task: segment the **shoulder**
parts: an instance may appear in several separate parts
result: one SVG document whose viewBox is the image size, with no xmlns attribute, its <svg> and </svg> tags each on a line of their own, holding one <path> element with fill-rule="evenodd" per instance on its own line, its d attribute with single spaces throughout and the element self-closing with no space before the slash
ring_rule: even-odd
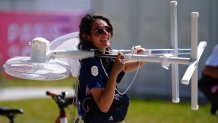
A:
<svg viewBox="0 0 218 123">
<path fill-rule="evenodd" d="M 218 56 L 218 44 L 214 47 L 213 52 L 214 54 L 215 52 Z"/>
<path fill-rule="evenodd" d="M 206 62 L 207 67 L 208 66 L 212 66 L 217 67 L 218 65 L 218 43 L 214 48 L 212 52 L 208 58 Z"/>
<path fill-rule="evenodd" d="M 84 59 L 80 61 L 81 63 L 80 71 L 81 70 L 82 71 L 88 71 L 93 69 L 97 69 L 98 67 L 98 69 L 102 67 L 100 60 L 97 58 L 87 58 L 89 59 Z"/>
<path fill-rule="evenodd" d="M 80 61 L 81 65 L 89 65 L 98 64 L 100 61 L 96 58 L 87 58 L 89 59 L 84 59 Z"/>
</svg>

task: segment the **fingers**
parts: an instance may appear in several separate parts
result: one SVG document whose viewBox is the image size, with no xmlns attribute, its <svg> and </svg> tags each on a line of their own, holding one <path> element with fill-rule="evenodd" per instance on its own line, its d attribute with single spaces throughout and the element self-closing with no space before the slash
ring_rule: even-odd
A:
<svg viewBox="0 0 218 123">
<path fill-rule="evenodd" d="M 124 70 L 125 64 L 125 62 L 123 58 L 121 57 L 123 57 L 123 53 L 118 53 L 118 54 L 113 65 L 113 70 L 112 68 L 113 72 L 118 73 L 119 73 Z"/>
<path fill-rule="evenodd" d="M 141 47 L 142 48 L 138 48 L 137 50 L 137 54 L 142 54 L 145 50 L 145 49 Z"/>
<path fill-rule="evenodd" d="M 123 54 L 124 53 L 119 52 L 117 57 L 117 61 L 118 60 L 123 63 L 124 63 Z"/>
<path fill-rule="evenodd" d="M 131 53 L 134 54 L 141 54 L 146 50 L 144 48 L 139 45 L 135 46 L 134 45 L 131 49 Z"/>
<path fill-rule="evenodd" d="M 116 58 L 115 63 L 116 65 L 114 66 L 117 66 L 117 69 L 122 69 L 120 68 L 124 69 L 122 68 L 125 64 L 125 62 L 123 58 L 123 53 L 119 52 Z"/>
<path fill-rule="evenodd" d="M 123 53 L 119 52 L 117 58 L 118 59 L 122 59 L 123 55 Z"/>
</svg>

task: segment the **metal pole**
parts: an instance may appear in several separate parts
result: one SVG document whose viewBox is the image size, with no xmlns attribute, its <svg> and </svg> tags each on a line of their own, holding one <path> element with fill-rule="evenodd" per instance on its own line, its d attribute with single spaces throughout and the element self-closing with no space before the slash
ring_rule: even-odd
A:
<svg viewBox="0 0 218 123">
<path fill-rule="evenodd" d="M 192 61 L 196 61 L 198 56 L 197 55 L 198 50 L 197 52 L 198 36 L 198 21 L 199 13 L 197 12 L 192 12 L 191 15 L 191 49 L 192 49 L 191 51 L 191 55 Z M 196 67 L 193 74 L 191 81 L 191 105 L 193 110 L 198 110 L 198 82 L 197 84 L 198 80 L 198 62 L 196 62 Z"/>
<path fill-rule="evenodd" d="M 171 33 L 171 48 L 175 49 L 174 57 L 178 57 L 178 32 L 177 15 L 177 1 L 171 1 L 170 4 L 170 17 Z M 177 63 L 173 63 L 171 67 L 173 68 L 171 68 L 172 82 L 172 102 L 177 103 L 181 102 L 180 101 L 179 96 L 179 74 L 178 74 L 179 72 L 178 65 Z"/>
</svg>

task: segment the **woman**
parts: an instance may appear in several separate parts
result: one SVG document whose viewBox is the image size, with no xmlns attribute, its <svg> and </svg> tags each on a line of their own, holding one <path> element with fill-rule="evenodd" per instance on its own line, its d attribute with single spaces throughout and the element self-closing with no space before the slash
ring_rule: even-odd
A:
<svg viewBox="0 0 218 123">
<path fill-rule="evenodd" d="M 87 123 L 105 123 L 109 122 L 112 123 L 119 122 L 123 121 L 126 115 L 129 103 L 129 97 L 125 94 L 123 95 L 118 93 L 116 86 L 120 81 L 125 73 L 126 72 L 130 72 L 136 70 L 140 66 L 144 64 L 143 62 L 125 62 L 122 58 L 122 53 L 119 53 L 116 58 L 104 58 L 96 57 L 92 58 L 84 59 L 80 61 L 81 65 L 79 79 L 80 83 L 78 91 L 78 95 L 81 105 L 81 109 L 80 113 L 82 114 L 84 122 Z M 110 40 L 113 35 L 113 27 L 108 18 L 104 17 L 105 16 L 88 14 L 82 18 L 80 25 L 80 30 L 79 34 L 80 42 L 78 48 L 84 51 L 95 51 L 96 54 L 110 54 Z M 136 49 L 137 53 L 141 52 L 145 49 L 140 47 Z"/>
<path fill-rule="evenodd" d="M 213 50 L 213 51 L 210 55 L 206 62 L 205 67 L 203 71 L 202 77 L 199 80 L 199 85 L 198 83 L 199 88 L 209 101 L 210 101 L 211 105 L 210 113 L 213 115 L 218 115 L 218 44 L 216 44 L 216 45 Z"/>
</svg>

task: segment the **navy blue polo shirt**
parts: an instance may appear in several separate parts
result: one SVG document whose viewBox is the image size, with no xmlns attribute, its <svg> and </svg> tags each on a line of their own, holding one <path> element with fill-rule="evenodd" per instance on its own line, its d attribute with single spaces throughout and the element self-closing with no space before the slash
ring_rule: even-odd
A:
<svg viewBox="0 0 218 123">
<path fill-rule="evenodd" d="M 107 75 L 106 71 L 104 71 L 104 69 L 99 58 L 96 57 L 94 58 L 85 59 L 81 61 L 81 65 L 79 77 L 79 97 L 80 99 L 88 95 L 89 95 L 87 91 L 92 89 L 93 88 L 104 88 L 106 84 L 108 78 Z"/>
<path fill-rule="evenodd" d="M 84 59 L 80 61 L 81 65 L 79 77 L 78 97 L 78 98 L 81 104 L 78 110 L 78 114 L 83 117 L 83 116 L 87 116 L 86 115 L 85 109 L 88 104 L 86 103 L 91 103 L 92 105 L 92 101 L 85 101 L 84 103 L 84 99 L 88 99 L 86 98 L 91 95 L 91 91 L 89 91 L 93 88 L 105 88 L 106 85 L 108 80 L 108 77 L 112 69 L 114 61 L 114 59 L 110 58 L 102 58 L 96 57 L 92 58 Z M 117 82 L 120 82 L 125 73 L 126 72 L 122 72 L 118 75 L 117 80 Z M 115 93 L 117 93 L 116 91 Z"/>
<path fill-rule="evenodd" d="M 108 77 L 113 66 L 114 60 L 115 59 L 109 58 L 102 58 L 101 61 L 99 57 L 96 57 L 92 58 L 84 59 L 80 61 L 81 65 L 79 77 L 79 82 L 78 95 L 79 101 L 82 101 L 86 96 L 90 95 L 89 91 L 93 88 L 103 88 L 106 86 L 108 79 Z M 121 72 L 118 77 L 117 80 L 117 82 L 120 82 L 125 73 L 123 72 Z"/>
</svg>

